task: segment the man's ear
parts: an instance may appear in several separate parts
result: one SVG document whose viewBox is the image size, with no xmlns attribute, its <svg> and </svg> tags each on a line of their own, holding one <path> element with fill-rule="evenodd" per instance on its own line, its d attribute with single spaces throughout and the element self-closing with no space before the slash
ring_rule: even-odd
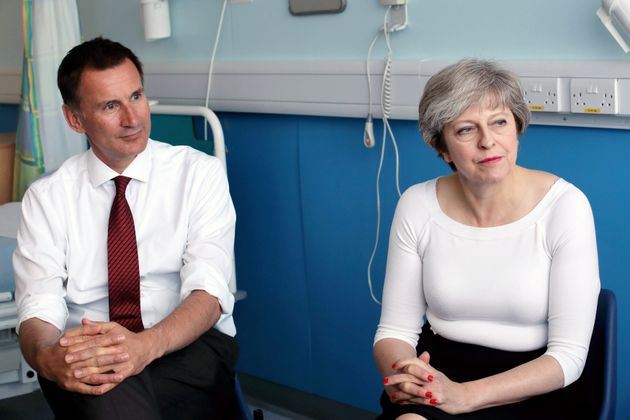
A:
<svg viewBox="0 0 630 420">
<path fill-rule="evenodd" d="M 77 112 L 67 105 L 63 103 L 62 107 L 63 113 L 67 123 L 72 129 L 78 133 L 82 134 L 86 133 L 84 128 Z"/>
</svg>

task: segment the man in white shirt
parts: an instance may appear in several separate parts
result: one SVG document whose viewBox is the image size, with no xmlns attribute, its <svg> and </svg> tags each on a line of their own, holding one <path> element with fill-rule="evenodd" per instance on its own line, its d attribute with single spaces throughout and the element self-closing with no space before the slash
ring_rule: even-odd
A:
<svg viewBox="0 0 630 420">
<path fill-rule="evenodd" d="M 157 419 L 232 418 L 235 405 L 234 370 L 238 352 L 232 315 L 234 300 L 229 288 L 233 250 L 235 215 L 223 167 L 217 159 L 186 147 L 176 147 L 150 140 L 150 110 L 144 93 L 142 66 L 135 54 L 121 44 L 98 37 L 73 48 L 61 62 L 57 83 L 64 99 L 63 112 L 70 127 L 88 138 L 90 150 L 67 160 L 57 171 L 33 183 L 24 197 L 14 265 L 19 316 L 18 330 L 23 356 L 38 373 L 42 389 L 57 419 Z M 123 262 L 132 255 L 134 264 L 112 262 L 112 204 L 120 195 L 131 214 L 132 245 L 125 245 L 120 254 Z M 113 307 L 112 274 L 120 269 L 127 270 L 131 265 L 133 293 L 123 292 L 122 297 L 131 301 L 139 329 L 131 328 Z M 128 181 L 117 196 L 118 178 Z"/>
</svg>

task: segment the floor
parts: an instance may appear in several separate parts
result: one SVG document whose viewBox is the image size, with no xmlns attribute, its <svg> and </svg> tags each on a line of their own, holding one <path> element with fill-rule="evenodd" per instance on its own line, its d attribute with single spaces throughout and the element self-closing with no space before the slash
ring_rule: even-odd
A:
<svg viewBox="0 0 630 420">
<path fill-rule="evenodd" d="M 252 413 L 256 410 L 262 410 L 265 420 L 373 420 L 377 414 L 313 394 L 306 393 L 302 391 L 239 372 L 238 376 L 239 386 Z M 10 398 L 0 399 L 0 420 L 53 420 L 53 415 L 42 393 L 37 389 L 36 391 Z"/>
<path fill-rule="evenodd" d="M 0 420 L 53 420 L 53 415 L 40 391 L 36 391 L 31 393 L 11 398 L 0 400 Z M 262 409 L 263 411 L 265 420 L 312 420 L 312 418 L 303 416 L 292 412 L 281 407 L 275 406 L 266 402 L 246 397 L 248 403 L 252 411 L 256 409 Z"/>
<path fill-rule="evenodd" d="M 308 417 L 298 414 L 277 406 L 261 401 L 250 398 L 247 398 L 248 403 L 252 411 L 256 409 L 261 409 L 264 414 L 264 420 L 315 420 L 311 417 Z"/>
</svg>

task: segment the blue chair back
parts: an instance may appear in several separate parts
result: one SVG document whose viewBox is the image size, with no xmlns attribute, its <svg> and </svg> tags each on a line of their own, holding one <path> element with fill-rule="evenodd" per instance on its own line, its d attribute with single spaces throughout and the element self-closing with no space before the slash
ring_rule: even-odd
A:
<svg viewBox="0 0 630 420">
<path fill-rule="evenodd" d="M 586 364 L 580 379 L 576 382 L 576 386 L 580 387 L 582 397 L 580 403 L 584 405 L 585 418 L 590 418 L 604 420 L 614 420 L 616 404 L 617 344 L 617 310 L 616 297 L 610 289 L 601 289 L 598 301 L 597 313 Z"/>
</svg>

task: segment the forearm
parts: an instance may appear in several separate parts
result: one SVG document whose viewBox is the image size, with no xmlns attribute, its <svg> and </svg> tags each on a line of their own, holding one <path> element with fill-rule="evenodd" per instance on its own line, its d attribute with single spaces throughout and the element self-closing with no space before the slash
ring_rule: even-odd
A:
<svg viewBox="0 0 630 420">
<path fill-rule="evenodd" d="M 395 362 L 416 357 L 416 351 L 407 342 L 392 338 L 385 338 L 376 343 L 373 350 L 376 363 L 380 373 L 384 377 L 394 374 L 397 371 L 391 367 Z"/>
<path fill-rule="evenodd" d="M 37 318 L 32 318 L 25 321 L 20 325 L 19 334 L 19 340 L 21 351 L 26 361 L 41 375 L 49 379 L 51 378 L 50 368 L 47 362 L 46 353 L 51 355 L 62 333 L 53 325 Z"/>
<path fill-rule="evenodd" d="M 485 408 L 517 402 L 538 395 L 550 392 L 561 388 L 564 383 L 564 376 L 560 365 L 553 357 L 544 355 L 529 362 L 502 373 L 474 381 L 463 383 L 467 390 L 472 406 L 469 411 L 475 411 Z"/>
<path fill-rule="evenodd" d="M 144 331 L 140 335 L 144 335 L 150 339 L 152 343 L 151 350 L 153 354 L 152 360 L 158 358 L 187 346 L 215 325 L 221 314 L 220 306 L 218 300 L 204 291 L 195 290 L 168 316 L 153 327 Z"/>
</svg>

